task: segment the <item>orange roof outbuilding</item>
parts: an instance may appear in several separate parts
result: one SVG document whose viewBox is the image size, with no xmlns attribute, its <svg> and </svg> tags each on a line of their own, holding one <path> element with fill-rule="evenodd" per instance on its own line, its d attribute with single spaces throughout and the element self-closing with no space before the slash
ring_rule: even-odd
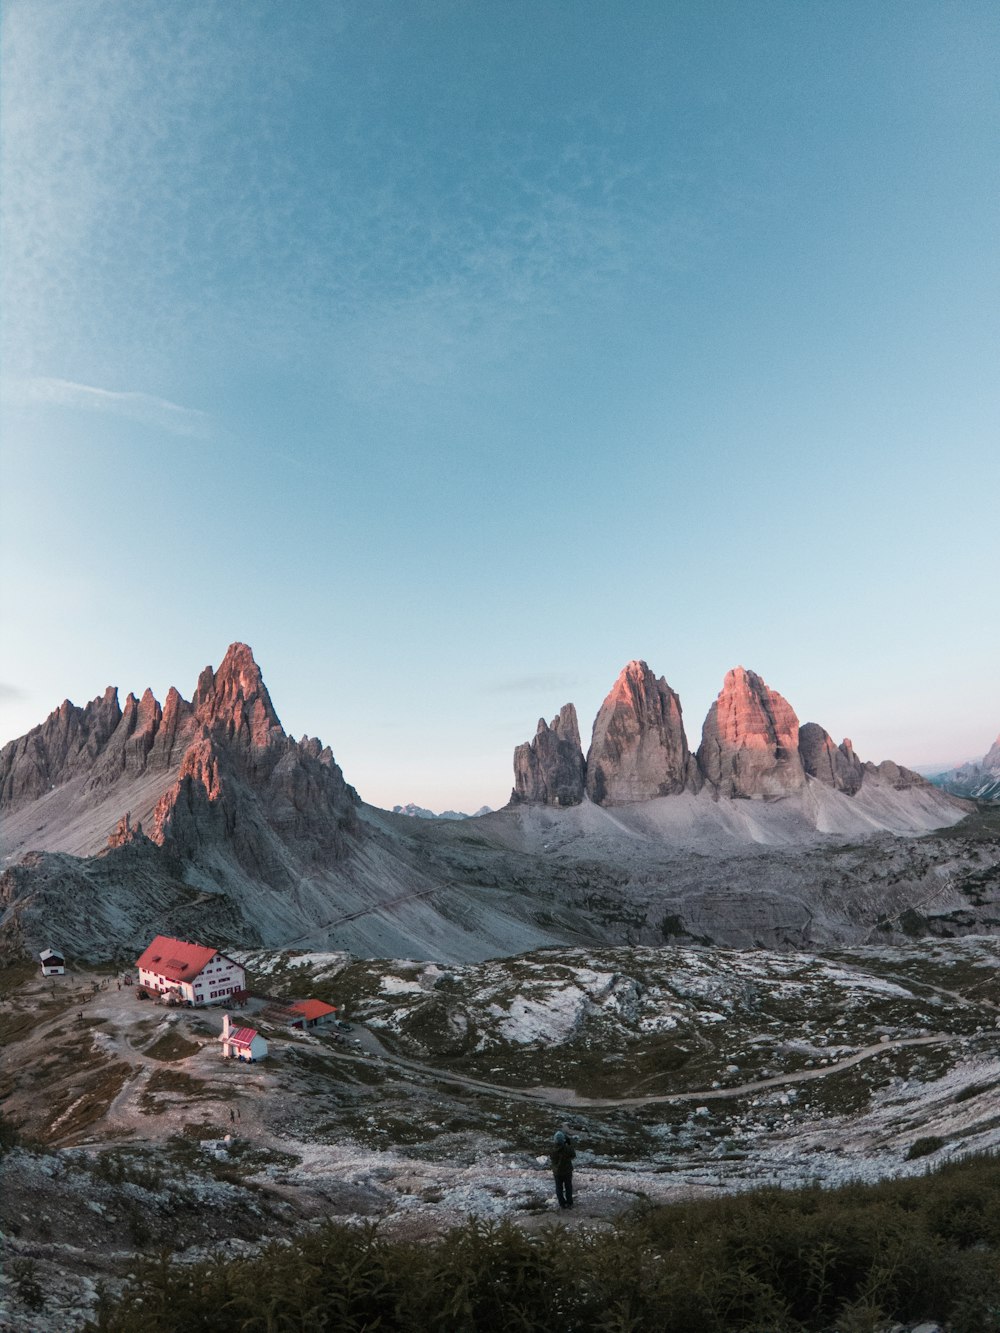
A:
<svg viewBox="0 0 1000 1333">
<path fill-rule="evenodd" d="M 157 935 L 137 961 L 136 967 L 176 982 L 190 981 L 199 974 L 216 955 L 219 950 L 194 943 Z"/>
<path fill-rule="evenodd" d="M 290 1006 L 290 1011 L 296 1015 L 303 1017 L 309 1022 L 337 1012 L 337 1008 L 317 999 L 307 999 Z"/>
</svg>

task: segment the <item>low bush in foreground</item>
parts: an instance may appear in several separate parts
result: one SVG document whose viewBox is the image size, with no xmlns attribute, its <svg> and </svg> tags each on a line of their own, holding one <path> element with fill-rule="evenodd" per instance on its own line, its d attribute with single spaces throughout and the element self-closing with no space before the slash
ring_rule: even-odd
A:
<svg viewBox="0 0 1000 1333">
<path fill-rule="evenodd" d="M 103 1302 L 89 1333 L 273 1333 L 295 1330 L 340 1333 L 691 1333 L 869 1333 L 899 1320 L 947 1320 L 950 1333 L 1000 1333 L 1000 1162 L 991 1157 L 965 1160 L 925 1177 L 831 1190 L 765 1190 L 733 1197 L 638 1209 L 609 1232 L 569 1231 L 557 1226 L 532 1237 L 510 1223 L 471 1222 L 430 1243 L 383 1240 L 376 1227 L 325 1226 L 288 1245 L 277 1243 L 252 1259 L 179 1266 L 164 1259 L 144 1264 L 120 1300 Z"/>
</svg>

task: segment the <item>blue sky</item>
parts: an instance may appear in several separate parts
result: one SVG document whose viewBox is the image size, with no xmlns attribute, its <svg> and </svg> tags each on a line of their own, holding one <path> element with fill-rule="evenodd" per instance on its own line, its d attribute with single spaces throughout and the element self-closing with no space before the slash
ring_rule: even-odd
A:
<svg viewBox="0 0 1000 1333">
<path fill-rule="evenodd" d="M 680 693 L 692 746 L 727 668 L 743 663 L 866 758 L 925 765 L 983 754 L 1000 728 L 998 245 L 1000 11 L 992 3 L 596 3 L 586 0 L 364 2 L 7 0 L 2 17 L 2 635 L 1 739 L 23 733 L 67 695 L 80 704 L 106 687 L 192 690 L 199 670 L 237 638 L 252 644 L 287 730 L 321 735 L 366 800 L 471 808 L 507 799 L 512 747 L 571 698 L 585 733 L 621 665 L 641 656 Z"/>
</svg>

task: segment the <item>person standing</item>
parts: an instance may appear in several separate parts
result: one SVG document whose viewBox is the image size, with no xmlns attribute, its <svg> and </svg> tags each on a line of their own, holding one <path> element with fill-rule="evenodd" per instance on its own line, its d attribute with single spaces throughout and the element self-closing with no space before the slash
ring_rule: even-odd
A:
<svg viewBox="0 0 1000 1333">
<path fill-rule="evenodd" d="M 573 1204 L 573 1161 L 576 1152 L 571 1139 L 564 1131 L 560 1130 L 553 1135 L 553 1145 L 549 1154 L 553 1172 L 559 1208 L 571 1208 Z"/>
</svg>

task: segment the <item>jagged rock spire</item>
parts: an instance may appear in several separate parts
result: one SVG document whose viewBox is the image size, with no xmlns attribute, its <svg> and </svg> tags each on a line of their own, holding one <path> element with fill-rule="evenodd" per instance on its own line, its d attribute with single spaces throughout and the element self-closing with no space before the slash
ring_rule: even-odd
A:
<svg viewBox="0 0 1000 1333">
<path fill-rule="evenodd" d="M 824 728 L 813 722 L 801 725 L 799 732 L 799 754 L 806 774 L 835 789 L 850 795 L 856 794 L 863 782 L 863 768 L 853 749 L 851 741 L 846 738 L 838 747 Z"/>
<path fill-rule="evenodd" d="M 585 766 L 576 711 L 573 703 L 566 703 L 549 725 L 540 717 L 534 739 L 516 747 L 514 755 L 514 787 L 511 798 L 513 803 L 538 803 L 556 806 L 578 805 L 584 797 Z"/>
<path fill-rule="evenodd" d="M 679 698 L 662 677 L 657 679 L 644 661 L 633 660 L 622 670 L 596 717 L 587 763 L 587 792 L 593 802 L 610 805 L 640 801 L 696 789 L 701 785 L 687 746 Z"/>
</svg>

